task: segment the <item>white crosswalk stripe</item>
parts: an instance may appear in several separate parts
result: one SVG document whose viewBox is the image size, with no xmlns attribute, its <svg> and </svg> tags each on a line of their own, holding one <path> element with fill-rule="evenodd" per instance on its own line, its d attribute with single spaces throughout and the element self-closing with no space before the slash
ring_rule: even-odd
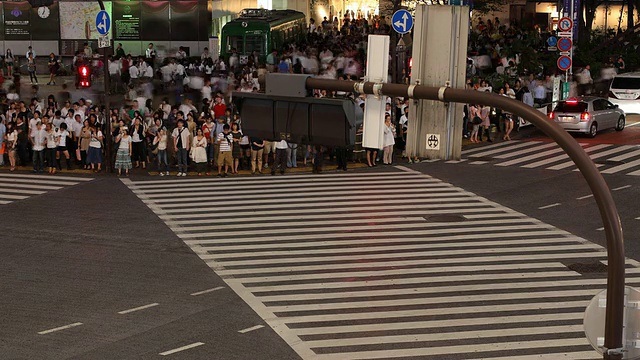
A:
<svg viewBox="0 0 640 360">
<path fill-rule="evenodd" d="M 59 176 L 37 175 L 6 173 L 0 173 L 0 205 L 4 205 L 9 204 L 18 200 L 23 200 L 33 196 L 45 194 L 50 191 L 59 190 L 71 186 L 93 180 L 92 178 L 81 177 Z"/>
<path fill-rule="evenodd" d="M 584 275 L 567 268 L 571 263 L 596 263 L 606 261 L 606 251 L 600 246 L 434 178 L 414 172 L 387 172 L 216 179 L 141 181 L 121 180 L 246 302 L 304 359 L 380 359 L 412 357 L 429 360 L 454 359 L 600 359 L 583 335 L 583 312 L 592 297 L 606 286 L 606 273 Z M 640 266 L 630 260 L 627 284 L 640 284 Z M 411 182 L 411 191 L 398 191 L 396 184 Z M 508 151 L 508 144 L 487 149 Z"/>
<path fill-rule="evenodd" d="M 450 163 L 465 162 L 476 165 L 482 165 L 489 164 L 502 167 L 515 166 L 525 168 L 543 168 L 549 170 L 561 170 L 565 169 L 577 171 L 576 167 L 565 152 L 557 144 L 539 141 L 512 141 L 475 148 L 462 151 L 462 160 L 455 162 L 445 162 Z M 640 145 L 623 145 L 579 143 L 591 159 L 598 162 L 596 165 L 603 174 L 615 174 L 619 173 L 634 176 L 640 176 Z"/>
</svg>

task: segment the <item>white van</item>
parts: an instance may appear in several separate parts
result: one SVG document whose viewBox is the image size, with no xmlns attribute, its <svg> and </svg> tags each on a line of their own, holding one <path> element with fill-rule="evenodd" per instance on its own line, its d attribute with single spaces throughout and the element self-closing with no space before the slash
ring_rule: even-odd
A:
<svg viewBox="0 0 640 360">
<path fill-rule="evenodd" d="M 633 113 L 634 114 L 640 114 L 640 72 L 632 72 L 630 73 L 625 73 L 617 75 L 612 82 L 608 96 L 608 100 L 612 103 L 617 105 L 627 114 Z"/>
</svg>

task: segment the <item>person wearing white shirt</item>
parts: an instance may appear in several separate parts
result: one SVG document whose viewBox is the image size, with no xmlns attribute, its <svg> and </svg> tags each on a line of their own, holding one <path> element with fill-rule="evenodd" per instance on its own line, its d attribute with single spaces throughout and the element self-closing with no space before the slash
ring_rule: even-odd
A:
<svg viewBox="0 0 640 360">
<path fill-rule="evenodd" d="M 30 139 L 32 144 L 33 156 L 33 172 L 43 172 L 44 164 L 44 155 L 46 132 L 42 127 L 42 122 L 38 121 L 35 128 L 31 133 Z"/>
<path fill-rule="evenodd" d="M 384 151 L 383 159 L 383 163 L 387 165 L 392 164 L 393 156 L 393 148 L 395 144 L 395 129 L 391 123 L 391 116 L 386 114 L 384 122 L 385 126 L 384 128 L 383 143 L 383 153 Z"/>
<path fill-rule="evenodd" d="M 70 101 L 67 100 L 64 106 L 60 111 L 60 116 L 65 117 L 67 117 L 68 113 L 68 112 L 71 108 L 71 104 Z"/>
<path fill-rule="evenodd" d="M 136 65 L 131 65 L 131 66 L 129 69 L 130 82 L 131 84 L 136 85 L 138 80 L 139 74 L 139 70 Z"/>
<path fill-rule="evenodd" d="M 40 112 L 39 111 L 35 111 L 33 115 L 34 117 L 29 120 L 28 130 L 29 132 L 30 137 L 35 130 L 36 130 L 38 122 L 39 123 L 41 123 L 40 114 Z"/>
<path fill-rule="evenodd" d="M 186 52 L 184 51 L 183 47 L 180 47 L 178 51 L 177 50 L 175 57 L 177 58 L 175 59 L 181 60 L 185 59 L 187 56 Z"/>
<path fill-rule="evenodd" d="M 177 121 L 177 127 L 173 131 L 172 136 L 174 144 L 174 148 L 176 155 L 178 166 L 178 177 L 183 176 L 187 176 L 188 156 L 190 145 L 189 139 L 190 135 L 189 130 L 185 127 L 185 123 L 182 119 Z"/>
<path fill-rule="evenodd" d="M 148 79 L 152 79 L 154 75 L 153 67 L 149 66 L 147 66 L 147 68 L 145 70 L 144 77 Z"/>
<path fill-rule="evenodd" d="M 32 48 L 32 46 L 30 46 L 29 45 L 28 50 L 25 55 L 25 58 L 29 59 L 29 54 L 31 54 L 34 60 L 36 57 L 36 53 Z"/>
<path fill-rule="evenodd" d="M 121 66 L 119 61 L 115 61 L 111 56 L 108 61 L 108 70 L 110 77 L 110 82 L 111 88 L 114 92 L 118 92 L 118 88 L 120 87 L 121 75 Z"/>
<path fill-rule="evenodd" d="M 203 53 L 201 55 L 201 59 L 203 60 L 212 58 L 212 57 L 207 46 L 203 49 Z"/>
<path fill-rule="evenodd" d="M 535 87 L 533 92 L 534 98 L 534 103 L 541 107 L 544 103 L 546 99 L 546 90 L 543 83 L 540 80 Z"/>
<path fill-rule="evenodd" d="M 271 174 L 275 176 L 278 165 L 280 168 L 280 174 L 284 175 L 287 164 L 287 155 L 288 145 L 287 141 L 283 139 L 283 140 L 276 142 L 276 147 L 275 160 L 272 169 Z"/>
<path fill-rule="evenodd" d="M 151 67 L 153 67 L 156 56 L 156 50 L 154 49 L 154 45 L 153 43 L 149 43 L 147 48 L 145 51 L 145 60 L 147 64 Z"/>
<path fill-rule="evenodd" d="M 204 85 L 201 90 L 201 94 L 202 100 L 206 99 L 209 101 L 211 101 L 212 97 L 212 90 L 210 85 L 210 80 L 206 80 Z"/>
<path fill-rule="evenodd" d="M 59 130 L 56 133 L 57 140 L 58 144 L 56 156 L 56 160 L 58 169 L 61 169 L 61 158 L 60 160 L 61 154 L 65 156 L 67 166 L 67 170 L 72 170 L 71 166 L 70 155 L 67 146 L 67 138 L 70 136 L 67 130 L 67 123 L 62 123 Z"/>
</svg>

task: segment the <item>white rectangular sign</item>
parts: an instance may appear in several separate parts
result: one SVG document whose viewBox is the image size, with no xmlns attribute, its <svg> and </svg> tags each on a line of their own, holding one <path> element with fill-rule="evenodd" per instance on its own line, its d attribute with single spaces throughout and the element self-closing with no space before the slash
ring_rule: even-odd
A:
<svg viewBox="0 0 640 360">
<path fill-rule="evenodd" d="M 428 150 L 432 150 L 436 151 L 440 149 L 440 134 L 426 134 L 426 149 Z"/>
<path fill-rule="evenodd" d="M 106 35 L 100 35 L 98 38 L 98 47 L 101 48 L 107 48 L 111 46 L 109 35 L 108 34 Z"/>
</svg>

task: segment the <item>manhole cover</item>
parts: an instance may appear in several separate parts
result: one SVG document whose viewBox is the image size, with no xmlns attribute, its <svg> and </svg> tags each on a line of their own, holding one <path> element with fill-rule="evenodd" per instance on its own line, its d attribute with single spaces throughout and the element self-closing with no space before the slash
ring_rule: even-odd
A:
<svg viewBox="0 0 640 360">
<path fill-rule="evenodd" d="M 449 214 L 445 214 L 441 215 L 436 215 L 424 216 L 425 220 L 432 222 L 461 222 L 466 221 L 465 217 L 461 215 Z"/>
<path fill-rule="evenodd" d="M 567 265 L 567 268 L 573 271 L 577 272 L 581 274 L 594 273 L 607 273 L 607 265 L 606 265 L 599 261 L 592 261 L 594 262 L 582 263 L 576 263 Z"/>
<path fill-rule="evenodd" d="M 625 162 L 623 161 L 604 160 L 603 160 L 602 161 L 598 161 L 594 162 L 597 164 L 604 165 L 612 165 L 612 166 L 625 164 Z"/>
</svg>

